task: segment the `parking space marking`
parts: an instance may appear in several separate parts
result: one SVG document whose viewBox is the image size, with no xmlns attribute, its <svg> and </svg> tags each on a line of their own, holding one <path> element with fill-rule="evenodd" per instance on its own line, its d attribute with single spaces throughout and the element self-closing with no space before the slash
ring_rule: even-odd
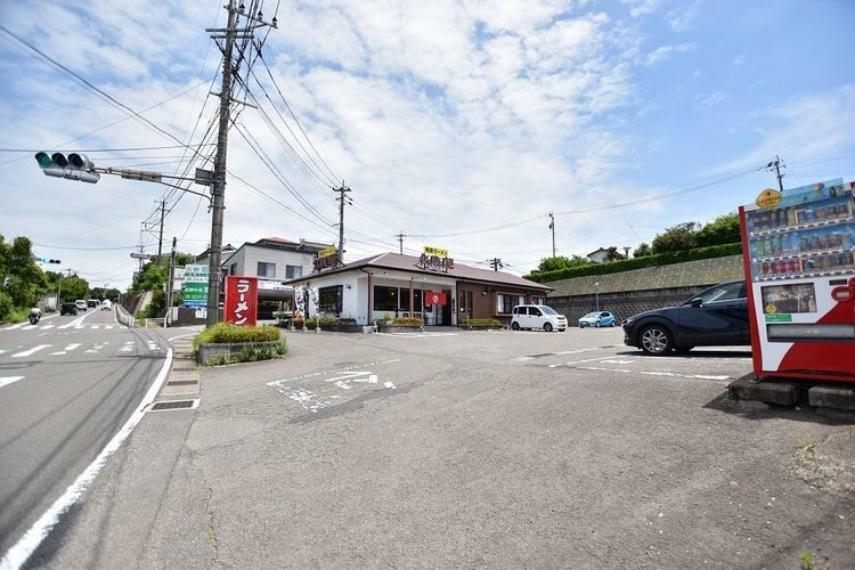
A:
<svg viewBox="0 0 855 570">
<path fill-rule="evenodd" d="M 405 338 L 428 338 L 439 337 L 458 336 L 458 333 L 433 333 L 429 332 L 425 333 L 382 333 L 378 332 L 377 335 L 390 337 Z"/>
<path fill-rule="evenodd" d="M 678 380 L 700 380 L 709 383 L 714 383 L 720 385 L 726 385 L 730 383 L 726 381 L 730 376 L 723 376 L 682 374 L 671 372 L 641 371 L 634 371 L 629 369 L 600 367 L 594 366 L 574 366 L 573 368 L 584 370 L 613 372 L 626 373 L 630 374 L 634 373 L 638 374 Z"/>
<path fill-rule="evenodd" d="M 9 377 L 0 377 L 0 388 L 11 384 L 24 379 L 24 376 L 13 376 Z"/>
</svg>

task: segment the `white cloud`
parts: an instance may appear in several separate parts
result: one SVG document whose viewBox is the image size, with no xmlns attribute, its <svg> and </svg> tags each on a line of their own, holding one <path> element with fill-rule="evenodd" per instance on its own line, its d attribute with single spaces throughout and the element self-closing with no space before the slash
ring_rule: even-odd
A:
<svg viewBox="0 0 855 570">
<path fill-rule="evenodd" d="M 630 15 L 635 18 L 651 14 L 657 11 L 662 4 L 662 0 L 623 0 L 623 3 L 630 6 Z"/>
<path fill-rule="evenodd" d="M 745 53 L 740 53 L 734 57 L 733 64 L 734 65 L 738 66 L 744 64 L 747 59 L 747 54 Z"/>
<path fill-rule="evenodd" d="M 694 97 L 695 104 L 704 107 L 713 107 L 730 99 L 730 95 L 726 91 L 720 90 L 716 90 L 712 92 L 704 94 L 699 94 Z"/>
<path fill-rule="evenodd" d="M 669 11 L 666 16 L 667 21 L 672 30 L 679 32 L 685 32 L 692 28 L 700 15 L 701 5 L 701 0 L 696 0 L 688 5 L 684 5 Z"/>
<path fill-rule="evenodd" d="M 695 45 L 691 43 L 680 43 L 682 44 L 663 45 L 656 48 L 647 54 L 644 58 L 644 63 L 647 65 L 653 65 L 669 59 L 674 54 L 687 52 L 696 49 Z"/>
</svg>

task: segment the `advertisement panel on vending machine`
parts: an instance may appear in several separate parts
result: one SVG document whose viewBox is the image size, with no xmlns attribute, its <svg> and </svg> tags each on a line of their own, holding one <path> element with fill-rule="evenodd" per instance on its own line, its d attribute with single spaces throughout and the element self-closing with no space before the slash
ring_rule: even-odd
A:
<svg viewBox="0 0 855 570">
<path fill-rule="evenodd" d="M 753 204 L 740 207 L 739 211 L 743 248 L 743 260 L 748 292 L 754 371 L 758 378 L 778 378 L 855 382 L 855 182 L 844 183 L 842 178 L 783 191 L 764 190 Z"/>
</svg>

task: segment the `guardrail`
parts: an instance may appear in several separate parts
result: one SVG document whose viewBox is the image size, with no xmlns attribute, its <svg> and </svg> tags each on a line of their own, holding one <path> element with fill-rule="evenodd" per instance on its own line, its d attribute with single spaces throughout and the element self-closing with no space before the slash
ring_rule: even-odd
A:
<svg viewBox="0 0 855 570">
<path fill-rule="evenodd" d="M 157 327 L 163 328 L 165 324 L 165 318 L 146 318 L 144 321 L 144 328 L 151 328 L 152 326 Z"/>
<path fill-rule="evenodd" d="M 131 315 L 120 305 L 116 304 L 115 307 L 115 315 L 116 319 L 119 323 L 129 327 L 136 327 L 136 319 Z"/>
</svg>

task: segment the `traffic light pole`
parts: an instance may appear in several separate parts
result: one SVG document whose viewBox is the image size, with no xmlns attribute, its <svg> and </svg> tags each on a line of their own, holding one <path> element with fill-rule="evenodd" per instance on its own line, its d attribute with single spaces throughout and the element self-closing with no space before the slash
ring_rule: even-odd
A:
<svg viewBox="0 0 855 570">
<path fill-rule="evenodd" d="M 212 190 L 212 223 L 209 253 L 209 264 L 207 314 L 206 322 L 209 327 L 219 322 L 220 273 L 223 226 L 224 195 L 226 182 L 227 148 L 232 86 L 232 61 L 236 30 L 236 13 L 234 0 L 228 0 L 228 18 L 223 55 L 222 86 L 220 94 L 219 127 Z"/>
</svg>

